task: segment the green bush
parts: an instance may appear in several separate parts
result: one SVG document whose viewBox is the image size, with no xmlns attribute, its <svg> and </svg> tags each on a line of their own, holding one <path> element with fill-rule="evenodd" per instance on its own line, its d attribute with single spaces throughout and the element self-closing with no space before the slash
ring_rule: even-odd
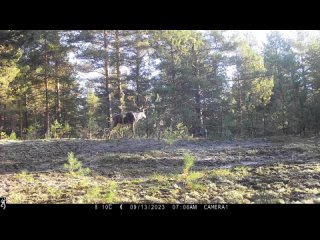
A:
<svg viewBox="0 0 320 240">
<path fill-rule="evenodd" d="M 60 133 L 62 128 L 62 124 L 60 124 L 56 119 L 51 125 L 51 134 L 52 134 L 54 138 L 59 138 Z"/>
<path fill-rule="evenodd" d="M 186 176 L 188 175 L 191 168 L 194 164 L 195 158 L 195 156 L 189 154 L 185 154 L 184 157 L 183 162 L 184 160 L 184 165 L 183 174 L 187 175 Z"/>
<path fill-rule="evenodd" d="M 8 139 L 8 137 L 5 132 L 0 132 L 0 139 Z"/>
<path fill-rule="evenodd" d="M 73 152 L 69 152 L 68 155 L 68 164 L 66 163 L 64 164 L 64 168 L 69 171 L 69 174 L 73 176 L 84 176 L 90 174 L 91 170 L 88 168 L 83 168 L 82 166 L 82 162 L 78 161 L 75 157 Z"/>
<path fill-rule="evenodd" d="M 190 137 L 188 132 L 188 128 L 182 123 L 178 123 L 174 129 L 169 128 L 165 130 L 163 134 L 163 138 L 165 139 L 167 143 L 171 145 L 175 140 L 182 139 L 189 139 Z"/>
<path fill-rule="evenodd" d="M 26 138 L 29 140 L 37 139 L 38 138 L 38 134 L 37 133 L 41 126 L 40 125 L 38 122 L 33 123 L 35 124 L 30 125 L 27 129 L 27 133 Z"/>
<path fill-rule="evenodd" d="M 11 132 L 10 136 L 9 137 L 10 140 L 16 140 L 16 133 L 15 132 Z"/>
<path fill-rule="evenodd" d="M 60 123 L 56 120 L 51 124 L 51 134 L 53 138 L 61 138 L 70 134 L 71 130 L 70 124 L 66 123 L 64 125 Z"/>
</svg>

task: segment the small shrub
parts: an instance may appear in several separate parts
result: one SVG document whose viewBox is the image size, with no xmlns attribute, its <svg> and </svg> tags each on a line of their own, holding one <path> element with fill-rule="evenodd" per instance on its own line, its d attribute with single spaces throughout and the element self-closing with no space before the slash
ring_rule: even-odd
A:
<svg viewBox="0 0 320 240">
<path fill-rule="evenodd" d="M 88 190 L 84 197 L 84 201 L 87 203 L 95 203 L 99 202 L 108 203 L 112 203 L 114 200 L 116 196 L 117 183 L 112 181 L 108 181 L 103 188 L 97 185 L 95 185 L 88 189 Z M 105 187 L 107 191 L 103 191 L 105 190 Z M 103 192 L 106 192 L 104 195 Z"/>
<path fill-rule="evenodd" d="M 107 203 L 111 203 L 115 201 L 115 199 L 117 192 L 116 193 L 117 189 L 118 186 L 116 182 L 111 181 L 108 185 L 108 187 L 107 185 L 108 190 L 104 197 L 104 201 Z"/>
<path fill-rule="evenodd" d="M 79 187 L 83 188 L 87 188 L 90 184 L 90 179 L 87 177 L 82 178 L 79 182 Z"/>
<path fill-rule="evenodd" d="M 97 186 L 94 186 L 88 190 L 85 196 L 85 202 L 90 203 L 94 202 L 98 202 L 101 196 L 100 195 L 101 190 L 99 186 L 95 185 Z"/>
<path fill-rule="evenodd" d="M 114 139 L 126 137 L 130 137 L 132 135 L 132 131 L 130 126 L 128 125 L 121 126 L 123 125 L 118 125 L 112 129 L 110 133 L 110 138 Z"/>
<path fill-rule="evenodd" d="M 10 136 L 9 137 L 10 140 L 16 140 L 16 133 L 15 132 L 11 132 Z"/>
<path fill-rule="evenodd" d="M 82 162 L 78 161 L 75 157 L 73 152 L 69 152 L 68 155 L 68 164 L 66 163 L 64 164 L 64 168 L 69 171 L 69 174 L 73 176 L 84 176 L 90 174 L 91 170 L 88 168 L 83 168 L 82 166 Z"/>
<path fill-rule="evenodd" d="M 8 137 L 5 132 L 0 132 L 0 139 L 8 139 Z"/>
<path fill-rule="evenodd" d="M 33 123 L 35 124 L 30 125 L 27 129 L 27 134 L 26 136 L 27 140 L 32 140 L 37 139 L 38 135 L 37 133 L 41 126 L 40 125 L 38 122 Z"/>
<path fill-rule="evenodd" d="M 56 119 L 51 125 L 51 134 L 52 134 L 54 138 L 59 138 L 59 134 L 60 136 L 59 132 L 60 132 L 62 128 L 62 124 L 60 124 Z"/>
<path fill-rule="evenodd" d="M 184 157 L 183 161 L 184 163 L 183 175 L 184 174 L 187 176 L 188 175 L 191 168 L 194 164 L 195 158 L 194 156 L 189 154 L 185 154 Z"/>
<path fill-rule="evenodd" d="M 187 127 L 182 124 L 184 123 L 178 123 L 174 129 L 169 128 L 165 130 L 163 134 L 163 138 L 164 138 L 167 144 L 172 145 L 174 142 L 175 141 L 179 139 L 189 139 L 190 137 L 188 132 L 188 128 Z"/>
<path fill-rule="evenodd" d="M 51 126 L 51 133 L 54 139 L 55 138 L 61 138 L 70 134 L 71 130 L 70 124 L 66 123 L 64 125 L 60 123 L 56 120 L 55 120 Z"/>
</svg>

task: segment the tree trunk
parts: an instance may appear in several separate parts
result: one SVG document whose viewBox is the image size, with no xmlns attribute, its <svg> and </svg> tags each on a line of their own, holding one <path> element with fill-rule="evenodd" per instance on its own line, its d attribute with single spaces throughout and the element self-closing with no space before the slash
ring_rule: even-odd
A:
<svg viewBox="0 0 320 240">
<path fill-rule="evenodd" d="M 20 129 L 19 127 L 20 133 L 20 138 L 23 139 L 23 120 L 22 107 L 21 100 L 19 100 L 19 121 Z"/>
<path fill-rule="evenodd" d="M 243 135 L 243 119 L 242 102 L 242 88 L 240 80 L 238 80 L 239 94 L 239 103 L 238 107 L 239 111 L 239 131 L 240 129 L 239 136 L 242 137 Z"/>
<path fill-rule="evenodd" d="M 263 115 L 263 135 L 266 136 L 266 119 L 265 121 L 266 117 L 266 112 L 264 107 L 264 109 L 263 112 L 264 110 Z"/>
<path fill-rule="evenodd" d="M 62 117 L 61 108 L 60 91 L 60 90 L 59 71 L 59 67 L 57 62 L 56 64 L 56 99 L 57 97 L 56 102 L 56 112 L 59 124 L 60 122 L 61 124 Z"/>
<path fill-rule="evenodd" d="M 252 112 L 251 115 L 251 137 L 253 138 L 255 134 L 254 127 L 254 116 Z"/>
<path fill-rule="evenodd" d="M 192 47 L 193 58 L 194 76 L 197 81 L 198 81 L 196 93 L 195 91 L 195 102 L 196 104 L 195 109 L 198 122 L 197 125 L 198 131 L 198 135 L 201 136 L 203 135 L 205 129 L 204 129 L 203 110 L 201 102 L 202 95 L 202 91 L 200 83 L 200 78 L 199 80 L 200 75 L 199 66 L 197 56 L 194 49 L 194 44 Z"/>
<path fill-rule="evenodd" d="M 48 83 L 47 68 L 45 70 L 45 89 L 46 105 L 46 110 L 45 114 L 46 120 L 46 135 L 49 136 L 50 134 L 50 127 L 49 110 L 49 104 L 48 100 L 49 102 L 48 95 Z"/>
<path fill-rule="evenodd" d="M 3 115 L 2 124 L 3 130 L 5 133 L 7 126 L 6 125 L 7 117 L 6 108 L 6 104 L 4 104 L 3 107 Z"/>
<path fill-rule="evenodd" d="M 199 83 L 197 89 L 195 96 L 196 108 L 196 110 L 195 108 L 198 121 L 199 133 L 201 135 L 203 133 L 204 129 L 203 111 L 201 104 L 201 88 Z"/>
<path fill-rule="evenodd" d="M 223 109 L 221 105 L 220 107 L 220 136 L 222 139 L 223 135 Z"/>
<path fill-rule="evenodd" d="M 45 37 L 45 77 L 44 75 L 45 81 L 45 87 L 46 109 L 45 115 L 46 121 L 46 137 L 49 137 L 50 133 L 50 129 L 49 108 L 49 104 L 48 87 L 48 73 L 47 69 L 49 64 L 48 60 L 47 45 L 47 40 Z"/>
<path fill-rule="evenodd" d="M 0 133 L 3 129 L 3 114 L 1 112 L 2 112 L 1 108 L 1 104 L 0 103 Z M 0 138 L 1 140 L 1 136 L 0 134 Z"/>
<path fill-rule="evenodd" d="M 138 49 L 136 59 L 136 74 L 135 72 L 136 76 L 135 78 L 136 82 L 136 91 L 138 96 L 137 100 L 137 106 L 140 107 L 140 98 L 139 96 L 141 96 L 140 81 L 140 63 L 141 65 L 140 58 L 140 53 Z"/>
<path fill-rule="evenodd" d="M 119 30 L 116 30 L 115 33 L 115 41 L 116 59 L 116 77 L 118 85 L 118 91 L 119 109 L 119 110 L 122 115 L 124 108 L 124 95 L 122 87 L 121 79 L 120 64 L 120 45 L 119 34 Z"/>
<path fill-rule="evenodd" d="M 107 128 L 109 128 L 110 129 L 112 125 L 112 107 L 111 103 L 112 101 L 111 90 L 111 86 L 109 78 L 108 66 L 109 64 L 108 47 L 109 43 L 107 37 L 107 31 L 105 30 L 103 30 L 104 40 L 104 46 L 105 54 L 104 63 L 105 81 L 106 100 L 106 110 Z"/>
<path fill-rule="evenodd" d="M 172 83 L 173 91 L 173 96 L 178 96 L 176 84 L 176 78 L 175 80 L 176 74 L 176 67 L 174 63 L 174 54 L 173 47 L 174 46 L 170 45 L 170 52 L 172 64 L 171 85 Z M 178 107 L 177 99 L 178 98 L 174 97 L 171 102 L 172 103 L 172 107 L 170 111 L 171 113 L 170 124 L 170 128 L 172 128 L 173 121 L 174 122 L 176 122 L 176 111 Z"/>
<path fill-rule="evenodd" d="M 27 94 L 25 94 L 24 103 L 25 110 L 24 112 L 25 124 L 25 128 L 26 130 L 29 126 L 28 119 L 28 111 L 27 98 Z"/>
</svg>

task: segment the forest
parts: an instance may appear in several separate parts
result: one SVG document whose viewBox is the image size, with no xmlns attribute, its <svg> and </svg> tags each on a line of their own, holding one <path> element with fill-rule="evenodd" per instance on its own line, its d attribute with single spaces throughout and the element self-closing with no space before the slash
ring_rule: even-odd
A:
<svg viewBox="0 0 320 240">
<path fill-rule="evenodd" d="M 319 135 L 320 125 L 320 83 L 319 79 L 320 49 L 319 36 L 309 36 L 307 31 L 298 31 L 295 39 L 284 38 L 279 32 L 275 31 L 269 34 L 261 52 L 256 51 L 254 39 L 241 37 L 237 31 L 196 31 L 186 30 L 150 31 L 144 30 L 126 31 L 122 30 L 60 31 L 2 31 L 0 35 L 1 86 L 0 97 L 0 124 L 1 138 L 15 134 L 18 139 L 32 139 L 49 137 L 102 138 L 104 129 L 109 129 L 113 115 L 129 111 L 137 111 L 137 107 L 147 107 L 147 118 L 140 130 L 140 136 L 151 137 L 159 136 L 166 131 L 186 130 L 189 135 L 211 138 L 253 137 L 290 134 L 305 135 Z M 83 75 L 90 72 L 97 74 Z"/>
<path fill-rule="evenodd" d="M 0 30 L 0 175 L 4 180 L 0 186 L 0 195 L 7 196 L 13 203 L 154 202 L 176 203 L 191 202 L 263 203 L 320 202 L 320 186 L 298 174 L 307 173 L 314 180 L 318 179 L 320 168 L 319 162 L 320 154 L 318 146 L 320 130 L 320 31 L 294 31 L 290 38 L 281 31 L 270 31 L 262 45 L 257 41 L 254 35 L 237 30 L 9 30 Z M 83 178 L 80 187 L 85 193 L 76 195 L 73 191 L 76 187 L 59 185 L 60 174 L 64 174 L 67 168 L 69 178 L 77 178 L 76 169 Z M 135 134 L 128 125 L 116 124 L 131 112 L 135 114 L 144 113 L 145 119 L 136 119 L 136 115 L 130 115 L 135 121 Z M 49 179 L 55 182 L 48 193 L 44 184 Z M 26 184 L 30 187 L 27 194 L 15 187 Z M 277 178 L 275 187 L 270 185 L 270 178 Z M 71 185 L 77 181 L 68 179 Z M 127 195 L 119 189 L 127 189 Z M 68 158 L 69 163 L 63 167 Z"/>
</svg>

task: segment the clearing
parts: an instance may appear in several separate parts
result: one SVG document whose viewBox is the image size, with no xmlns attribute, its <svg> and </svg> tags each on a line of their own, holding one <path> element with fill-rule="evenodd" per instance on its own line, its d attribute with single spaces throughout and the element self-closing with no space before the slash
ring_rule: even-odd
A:
<svg viewBox="0 0 320 240">
<path fill-rule="evenodd" d="M 90 140 L 67 139 L 61 140 L 7 141 L 0 141 L 0 196 L 6 196 L 8 203 L 139 203 L 320 203 L 320 156 L 319 139 L 315 138 L 304 139 L 300 138 L 286 137 L 288 138 L 268 138 L 238 141 L 180 140 L 170 144 L 163 141 L 148 139 Z M 68 152 L 73 152 L 78 160 L 82 162 L 83 167 L 91 169 L 91 173 L 85 176 L 80 174 L 71 174 L 63 168 L 68 159 Z M 194 164 L 188 175 L 182 175 L 186 153 L 195 156 Z"/>
</svg>

